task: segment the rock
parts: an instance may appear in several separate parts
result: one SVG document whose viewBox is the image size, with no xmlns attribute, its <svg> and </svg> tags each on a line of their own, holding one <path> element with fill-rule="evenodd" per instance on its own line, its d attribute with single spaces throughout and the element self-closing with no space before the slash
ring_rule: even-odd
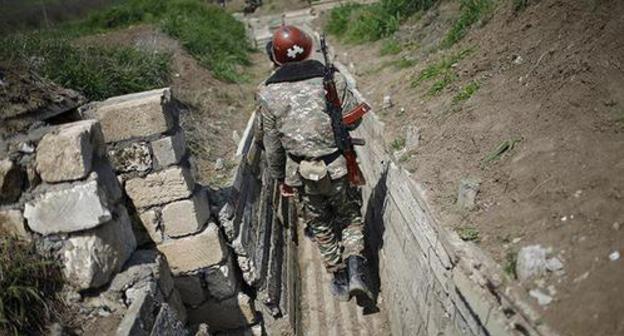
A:
<svg viewBox="0 0 624 336">
<path fill-rule="evenodd" d="M 20 168 L 9 159 L 4 159 L 0 161 L 0 204 L 8 204 L 17 201 L 21 194 L 24 181 L 24 175 Z"/>
<path fill-rule="evenodd" d="M 188 311 L 189 319 L 190 323 L 204 323 L 208 324 L 210 331 L 220 331 L 252 325 L 256 322 L 256 312 L 253 306 L 253 300 L 243 293 L 239 293 L 238 295 L 223 301 L 207 301 L 196 309 L 192 309 Z"/>
<path fill-rule="evenodd" d="M 90 177 L 94 177 L 98 182 L 101 187 L 105 190 L 108 197 L 109 203 L 116 203 L 122 200 L 123 195 L 123 191 L 121 187 L 120 183 L 117 177 L 114 172 L 113 168 L 108 160 L 104 159 L 100 159 L 95 162 L 93 167 L 94 171 Z"/>
<path fill-rule="evenodd" d="M 158 304 L 149 290 L 145 289 L 138 293 L 135 299 L 132 303 L 118 327 L 116 332 L 116 336 L 149 336 L 154 325 L 156 318 L 154 314 L 158 306 Z"/>
<path fill-rule="evenodd" d="M 207 324 L 203 323 L 200 323 L 198 327 L 195 336 L 211 336 L 211 334 L 209 332 L 209 328 Z"/>
<path fill-rule="evenodd" d="M 173 274 L 178 275 L 189 272 L 208 267 L 221 263 L 226 256 L 227 251 L 222 238 L 216 225 L 210 223 L 204 231 L 193 236 L 165 241 L 156 247 L 167 257 Z"/>
<path fill-rule="evenodd" d="M 530 245 L 522 248 L 518 253 L 516 267 L 516 273 L 520 281 L 525 281 L 531 278 L 543 275 L 546 271 L 546 249 L 545 249 L 539 245 Z"/>
<path fill-rule="evenodd" d="M 108 99 L 102 102 L 92 103 L 80 108 L 79 112 L 85 118 L 96 119 L 100 121 L 105 139 L 109 143 L 135 138 L 146 137 L 167 132 L 173 126 L 173 119 L 169 110 L 173 109 L 170 90 L 166 88 L 121 96 Z"/>
<path fill-rule="evenodd" d="M 18 150 L 20 153 L 27 154 L 31 154 L 35 152 L 35 148 L 31 143 L 23 142 L 19 144 Z"/>
<path fill-rule="evenodd" d="M 45 235 L 56 233 L 67 233 L 91 229 L 110 221 L 112 217 L 107 201 L 105 192 L 95 180 L 68 186 L 64 189 L 48 192 L 38 197 L 25 205 L 24 217 L 27 218 L 30 229 L 38 233 Z"/>
<path fill-rule="evenodd" d="M 145 229 L 151 239 L 154 243 L 159 244 L 163 241 L 163 233 L 160 227 L 159 215 L 154 209 L 139 213 L 139 217 L 142 225 Z"/>
<path fill-rule="evenodd" d="M 392 101 L 391 96 L 387 95 L 383 97 L 382 109 L 388 109 L 392 107 L 393 106 L 393 102 Z"/>
<path fill-rule="evenodd" d="M 407 129 L 405 138 L 406 140 L 405 144 L 405 148 L 408 150 L 413 150 L 417 148 L 419 146 L 421 134 L 421 130 L 417 127 L 409 126 Z"/>
<path fill-rule="evenodd" d="M 234 130 L 232 134 L 232 139 L 237 146 L 240 143 L 241 139 L 241 137 L 238 131 L 236 130 Z"/>
<path fill-rule="evenodd" d="M 205 192 L 199 192 L 190 199 L 173 202 L 165 206 L 162 211 L 162 221 L 164 229 L 164 234 L 169 237 L 178 237 L 196 233 L 202 229 L 210 217 L 210 206 Z"/>
<path fill-rule="evenodd" d="M 173 167 L 160 172 L 150 174 L 143 178 L 140 177 L 128 180 L 125 185 L 126 192 L 133 202 L 135 207 L 140 208 L 167 203 L 184 198 L 190 197 L 194 184 L 193 178 L 187 169 L 178 167 Z"/>
<path fill-rule="evenodd" d="M 62 252 L 64 263 L 64 271 L 67 281 L 79 289 L 97 288 L 109 282 L 113 275 L 119 272 L 136 247 L 136 243 L 128 216 L 125 208 L 119 207 L 114 219 L 94 229 L 70 235 L 64 245 Z"/>
<path fill-rule="evenodd" d="M 183 131 L 179 130 L 174 136 L 169 136 L 152 142 L 152 149 L 158 166 L 163 168 L 172 165 L 179 163 L 186 151 L 186 145 Z"/>
<path fill-rule="evenodd" d="M 221 170 L 225 167 L 225 163 L 224 159 L 220 158 L 218 158 L 215 163 L 215 170 Z"/>
<path fill-rule="evenodd" d="M 207 299 L 200 277 L 202 275 L 192 275 L 175 277 L 174 280 L 175 286 L 179 293 L 183 302 L 187 305 L 194 306 L 198 306 Z"/>
<path fill-rule="evenodd" d="M 617 231 L 620 229 L 620 223 L 616 222 L 613 224 L 613 229 Z"/>
<path fill-rule="evenodd" d="M 183 323 L 176 315 L 172 308 L 165 302 L 161 307 L 159 312 L 155 319 L 153 327 L 151 331 L 150 336 L 182 336 L 188 335 Z"/>
<path fill-rule="evenodd" d="M 30 240 L 30 235 L 25 227 L 24 220 L 23 216 L 21 211 L 16 209 L 9 209 L 5 210 L 0 210 L 0 236 L 6 234 L 25 239 Z"/>
<path fill-rule="evenodd" d="M 534 289 L 529 291 L 529 295 L 534 298 L 537 299 L 539 306 L 543 306 L 547 305 L 551 303 L 553 299 L 550 295 L 544 293 L 539 289 Z"/>
<path fill-rule="evenodd" d="M 620 256 L 620 255 L 619 251 L 615 251 L 609 255 L 609 258 L 611 261 L 615 261 L 619 260 Z"/>
<path fill-rule="evenodd" d="M 90 173 L 94 154 L 101 154 L 103 150 L 104 146 L 100 125 L 94 120 L 85 120 L 65 125 L 52 132 L 45 135 L 38 144 L 36 158 L 36 168 L 41 177 L 44 181 L 52 183 L 76 180 L 84 178 Z"/>
<path fill-rule="evenodd" d="M 131 258 L 127 261 L 123 271 L 119 273 L 114 277 L 109 286 L 108 291 L 121 293 L 134 286 L 141 283 L 153 282 L 157 283 L 163 296 L 168 296 L 174 291 L 174 282 L 166 260 L 155 250 L 137 250 L 132 254 Z"/>
<path fill-rule="evenodd" d="M 210 267 L 204 274 L 204 278 L 206 282 L 208 291 L 210 296 L 218 300 L 222 300 L 232 296 L 237 293 L 239 288 L 238 283 L 238 279 L 235 273 L 232 258 L 228 256 L 227 261 L 224 265 Z"/>
<path fill-rule="evenodd" d="M 178 291 L 174 290 L 168 298 L 167 296 L 167 302 L 175 313 L 178 319 L 184 323 L 186 323 L 187 319 L 187 314 L 185 306 Z"/>
<path fill-rule="evenodd" d="M 467 178 L 461 180 L 458 192 L 457 201 L 456 205 L 462 209 L 469 210 L 475 207 L 475 202 L 476 196 L 479 191 L 480 183 L 475 179 Z"/>
<path fill-rule="evenodd" d="M 147 143 L 143 142 L 136 142 L 122 147 L 116 147 L 109 150 L 108 153 L 110 159 L 117 172 L 127 172 L 136 171 L 143 172 L 152 168 L 152 158 Z"/>
<path fill-rule="evenodd" d="M 553 258 L 548 258 L 546 261 L 546 269 L 551 272 L 556 272 L 562 270 L 564 267 L 562 262 L 556 257 L 551 257 Z"/>
</svg>

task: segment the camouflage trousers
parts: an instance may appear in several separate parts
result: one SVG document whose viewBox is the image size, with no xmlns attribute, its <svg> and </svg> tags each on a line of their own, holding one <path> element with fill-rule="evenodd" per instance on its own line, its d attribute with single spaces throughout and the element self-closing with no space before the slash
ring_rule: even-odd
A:
<svg viewBox="0 0 624 336">
<path fill-rule="evenodd" d="M 312 232 L 321 254 L 324 265 L 329 273 L 345 268 L 344 260 L 350 256 L 363 256 L 364 246 L 364 224 L 361 214 L 362 198 L 361 189 L 350 186 L 345 177 L 331 182 L 331 186 L 321 193 L 307 193 L 304 188 L 302 195 L 302 204 L 306 223 Z"/>
</svg>

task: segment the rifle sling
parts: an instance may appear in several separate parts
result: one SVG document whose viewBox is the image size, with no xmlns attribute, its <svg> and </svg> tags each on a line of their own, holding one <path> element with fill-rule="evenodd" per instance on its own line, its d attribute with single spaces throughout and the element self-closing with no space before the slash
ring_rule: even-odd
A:
<svg viewBox="0 0 624 336">
<path fill-rule="evenodd" d="M 287 82 L 294 82 L 314 78 L 324 77 L 325 67 L 322 63 L 316 60 L 306 60 L 301 62 L 287 63 L 278 68 L 270 78 L 266 80 L 265 85 Z"/>
<path fill-rule="evenodd" d="M 292 160 L 298 164 L 305 160 L 310 161 L 322 161 L 327 165 L 331 164 L 334 161 L 342 155 L 342 154 L 339 150 L 335 152 L 321 157 L 315 158 L 309 158 L 301 156 L 298 156 L 288 153 L 288 155 Z"/>
</svg>

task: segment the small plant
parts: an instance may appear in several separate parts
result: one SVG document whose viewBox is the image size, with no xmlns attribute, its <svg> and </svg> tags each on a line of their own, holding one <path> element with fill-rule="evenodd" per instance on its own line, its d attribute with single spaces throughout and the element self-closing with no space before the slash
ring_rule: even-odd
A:
<svg viewBox="0 0 624 336">
<path fill-rule="evenodd" d="M 382 56 L 387 55 L 395 55 L 401 52 L 403 48 L 402 47 L 400 43 L 394 39 L 387 39 L 383 44 L 380 50 L 380 53 Z"/>
<path fill-rule="evenodd" d="M 470 27 L 475 23 L 491 12 L 493 8 L 493 0 L 460 0 L 461 11 L 460 16 L 453 26 L 447 34 L 442 45 L 447 48 L 453 45 L 464 37 L 467 33 Z"/>
<path fill-rule="evenodd" d="M 432 86 L 428 92 L 429 95 L 434 96 L 439 94 L 446 87 L 457 79 L 457 75 L 456 74 L 451 72 L 446 72 L 442 78 L 437 80 Z"/>
<path fill-rule="evenodd" d="M 401 69 L 409 68 L 417 64 L 417 61 L 414 59 L 403 57 L 402 57 L 398 60 L 396 60 L 391 62 L 396 68 Z"/>
<path fill-rule="evenodd" d="M 391 148 L 396 151 L 398 151 L 404 148 L 406 144 L 406 140 L 405 137 L 398 136 L 400 137 L 395 138 L 391 144 Z"/>
<path fill-rule="evenodd" d="M 461 91 L 456 94 L 453 99 L 453 103 L 456 104 L 469 99 L 471 97 L 477 92 L 480 87 L 480 85 L 478 81 L 472 81 L 469 83 L 461 89 Z"/>
<path fill-rule="evenodd" d="M 503 270 L 507 275 L 513 279 L 517 279 L 516 269 L 517 261 L 517 253 L 516 253 L 512 251 L 508 251 L 505 257 L 504 267 L 503 265 Z"/>
<path fill-rule="evenodd" d="M 513 2 L 513 7 L 516 12 L 520 11 L 524 9 L 528 6 L 528 0 L 512 0 Z"/>
<path fill-rule="evenodd" d="M 412 81 L 411 86 L 414 87 L 418 87 L 423 82 L 428 80 L 437 79 L 427 93 L 432 96 L 438 94 L 451 83 L 455 81 L 457 77 L 453 68 L 454 65 L 463 59 L 473 51 L 473 48 L 468 48 L 446 57 L 434 64 L 430 65 L 421 72 L 416 79 Z"/>
<path fill-rule="evenodd" d="M 52 320 L 62 306 L 57 295 L 64 283 L 60 263 L 50 257 L 44 257 L 37 254 L 33 243 L 25 242 L 3 234 L 0 240 L 0 334 L 28 335 L 37 334 L 43 334 L 45 326 Z"/>
<path fill-rule="evenodd" d="M 464 241 L 469 241 L 478 242 L 479 240 L 479 232 L 476 228 L 470 227 L 464 227 L 456 229 L 456 231 L 461 239 Z"/>
<path fill-rule="evenodd" d="M 492 152 L 484 159 L 484 163 L 488 163 L 499 160 L 499 159 L 503 157 L 504 154 L 512 150 L 519 141 L 520 143 L 521 139 L 519 138 L 513 138 L 504 141 L 497 146 L 497 148 Z"/>
</svg>

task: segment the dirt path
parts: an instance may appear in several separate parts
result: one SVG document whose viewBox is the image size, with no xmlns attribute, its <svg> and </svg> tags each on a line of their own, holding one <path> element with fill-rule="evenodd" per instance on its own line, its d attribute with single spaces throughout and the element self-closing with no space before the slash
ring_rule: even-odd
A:
<svg viewBox="0 0 624 336">
<path fill-rule="evenodd" d="M 300 233 L 299 260 L 300 265 L 302 294 L 301 299 L 301 325 L 302 335 L 353 336 L 383 336 L 390 335 L 389 325 L 383 307 L 380 307 L 380 312 L 364 315 L 362 308 L 358 307 L 353 299 L 349 302 L 341 302 L 334 299 L 329 290 L 329 284 L 332 276 L 324 270 L 317 247 Z"/>
</svg>

